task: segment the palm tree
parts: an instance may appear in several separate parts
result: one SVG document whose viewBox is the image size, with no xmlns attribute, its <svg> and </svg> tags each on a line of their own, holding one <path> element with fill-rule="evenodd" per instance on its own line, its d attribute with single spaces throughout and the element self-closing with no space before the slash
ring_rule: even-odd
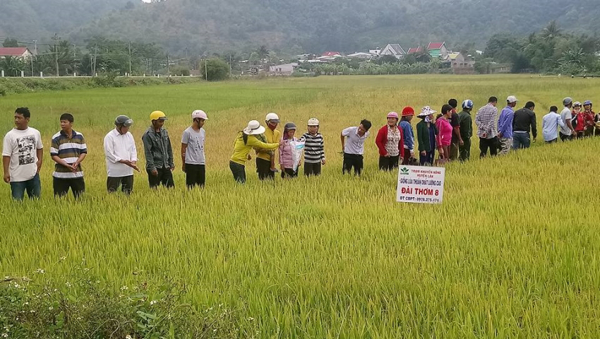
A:
<svg viewBox="0 0 600 339">
<path fill-rule="evenodd" d="M 561 33 L 561 31 L 558 25 L 555 20 L 553 20 L 543 29 L 542 34 L 543 37 L 552 39 L 553 38 L 558 37 Z"/>
<path fill-rule="evenodd" d="M 7 74 L 17 76 L 19 76 L 20 72 L 25 69 L 25 63 L 20 59 L 14 57 L 8 56 L 1 60 L 0 61 L 0 69 L 4 70 Z"/>
</svg>

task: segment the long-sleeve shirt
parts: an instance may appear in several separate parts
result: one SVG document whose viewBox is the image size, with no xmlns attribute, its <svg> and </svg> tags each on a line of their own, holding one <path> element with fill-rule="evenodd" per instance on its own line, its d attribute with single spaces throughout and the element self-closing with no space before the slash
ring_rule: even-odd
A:
<svg viewBox="0 0 600 339">
<path fill-rule="evenodd" d="M 307 163 L 319 163 L 325 160 L 324 143 L 323 137 L 319 132 L 315 135 L 311 135 L 310 133 L 305 133 L 302 138 L 305 142 L 304 155 L 304 161 Z"/>
<path fill-rule="evenodd" d="M 472 136 L 473 129 L 472 124 L 472 119 L 469 111 L 467 111 L 463 110 L 463 111 L 459 113 L 458 117 L 461 137 L 463 140 L 470 139 Z"/>
<path fill-rule="evenodd" d="M 498 133 L 501 134 L 501 138 L 505 138 L 510 139 L 513 135 L 513 128 L 512 130 L 514 115 L 513 107 L 507 106 L 501 112 L 500 116 L 498 120 Z"/>
<path fill-rule="evenodd" d="M 414 135 L 413 130 L 411 124 L 407 121 L 404 120 L 400 122 L 400 126 L 402 130 L 403 134 L 404 142 L 404 148 L 410 150 L 414 150 Z"/>
<path fill-rule="evenodd" d="M 293 169 L 294 165 L 293 148 L 291 142 L 296 140 L 296 138 L 292 139 L 281 140 L 279 146 L 279 161 L 282 166 L 287 169 Z"/>
<path fill-rule="evenodd" d="M 436 126 L 438 130 L 437 141 L 436 143 L 438 147 L 446 146 L 450 146 L 452 141 L 453 128 L 450 122 L 446 119 L 440 117 L 436 121 Z"/>
<path fill-rule="evenodd" d="M 555 112 L 550 112 L 543 117 L 542 124 L 542 131 L 543 137 L 545 141 L 551 141 L 558 138 L 558 127 L 564 128 L 565 125 L 560 115 Z"/>
<path fill-rule="evenodd" d="M 513 132 L 525 132 L 529 133 L 530 129 L 534 138 L 538 137 L 537 136 L 537 132 L 536 117 L 535 113 L 531 110 L 527 108 L 523 108 L 518 110 L 514 113 L 513 124 Z"/>
<path fill-rule="evenodd" d="M 151 126 L 144 134 L 142 137 L 146 161 L 146 169 L 150 171 L 161 169 L 174 168 L 173 152 L 171 142 L 168 133 L 166 129 L 161 129 L 158 133 Z"/>
<path fill-rule="evenodd" d="M 256 136 L 252 135 L 247 135 L 247 142 L 245 143 L 243 139 L 243 132 L 240 132 L 236 138 L 234 145 L 234 152 L 230 160 L 241 165 L 245 165 L 249 153 L 253 148 L 257 149 L 266 150 L 274 150 L 279 147 L 279 143 L 264 143 L 258 140 Z"/>
<path fill-rule="evenodd" d="M 476 115 L 475 122 L 478 128 L 477 134 L 479 138 L 491 139 L 497 136 L 495 121 L 496 123 L 497 108 L 490 103 L 478 110 Z"/>
<path fill-rule="evenodd" d="M 135 162 L 138 160 L 136 147 L 134 139 L 131 133 L 121 134 L 115 128 L 104 137 L 104 147 L 108 177 L 124 177 L 133 175 L 134 169 L 118 161 L 125 160 Z"/>
<path fill-rule="evenodd" d="M 265 143 L 277 143 L 281 140 L 282 136 L 280 131 L 278 130 L 271 130 L 268 126 L 263 134 Z M 263 159 L 264 160 L 271 161 L 271 158 L 276 154 L 273 152 L 265 152 L 265 150 L 259 148 L 260 152 L 257 152 L 257 158 Z"/>
</svg>

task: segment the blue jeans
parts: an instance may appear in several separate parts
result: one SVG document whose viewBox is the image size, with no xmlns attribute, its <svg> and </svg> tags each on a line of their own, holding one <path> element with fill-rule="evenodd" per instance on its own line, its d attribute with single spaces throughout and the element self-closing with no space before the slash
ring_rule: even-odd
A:
<svg viewBox="0 0 600 339">
<path fill-rule="evenodd" d="M 519 149 L 528 148 L 530 147 L 530 137 L 529 133 L 523 132 L 514 132 L 513 135 L 513 149 L 515 150 Z"/>
<path fill-rule="evenodd" d="M 20 201 L 24 199 L 25 191 L 27 191 L 27 194 L 30 199 L 39 198 L 41 194 L 41 184 L 39 174 L 36 174 L 33 178 L 27 181 L 19 182 L 11 182 L 10 184 L 11 188 L 12 196 L 14 200 Z"/>
</svg>

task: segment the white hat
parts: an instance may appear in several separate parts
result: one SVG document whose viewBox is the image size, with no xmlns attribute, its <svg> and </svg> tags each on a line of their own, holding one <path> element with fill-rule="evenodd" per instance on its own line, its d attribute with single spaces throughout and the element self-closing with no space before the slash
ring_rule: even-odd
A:
<svg viewBox="0 0 600 339">
<path fill-rule="evenodd" d="M 310 126 L 319 126 L 319 120 L 315 118 L 311 118 L 310 120 L 309 118 L 307 125 Z"/>
<path fill-rule="evenodd" d="M 430 106 L 426 106 L 422 108 L 421 113 L 416 117 L 425 117 L 433 114 L 437 112 L 436 111 L 431 109 Z"/>
<path fill-rule="evenodd" d="M 270 121 L 278 123 L 281 121 L 276 113 L 268 113 L 266 116 L 265 120 L 268 122 Z"/>
<path fill-rule="evenodd" d="M 261 126 L 259 122 L 255 120 L 253 120 L 249 122 L 247 127 L 243 130 L 244 133 L 248 135 L 257 135 L 261 134 L 265 132 L 265 127 Z"/>
<path fill-rule="evenodd" d="M 581 106 L 581 103 L 579 101 L 575 101 L 577 102 L 574 102 L 573 106 Z"/>
<path fill-rule="evenodd" d="M 516 103 L 518 101 L 516 97 L 514 96 L 508 96 L 507 98 L 507 102 L 510 103 Z"/>
<path fill-rule="evenodd" d="M 200 110 L 194 110 L 192 114 L 192 119 L 197 119 L 197 118 L 205 120 L 208 120 L 207 114 L 204 111 Z"/>
</svg>

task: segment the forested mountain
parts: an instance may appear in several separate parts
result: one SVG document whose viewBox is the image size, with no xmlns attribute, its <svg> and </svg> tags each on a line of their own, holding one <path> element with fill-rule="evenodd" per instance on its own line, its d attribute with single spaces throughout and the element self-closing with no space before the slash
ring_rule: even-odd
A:
<svg viewBox="0 0 600 339">
<path fill-rule="evenodd" d="M 116 38 L 157 42 L 175 52 L 204 53 L 221 52 L 265 45 L 271 49 L 281 49 L 293 52 L 321 52 L 325 50 L 351 52 L 398 42 L 406 48 L 431 41 L 446 41 L 452 46 L 461 46 L 471 42 L 482 48 L 494 33 L 507 32 L 523 35 L 539 30 L 555 19 L 565 31 L 594 33 L 600 31 L 600 10 L 596 0 L 387 0 L 198 0 L 171 0 L 150 4 L 127 5 L 127 0 L 0 0 L 0 35 L 32 35 L 41 28 L 46 30 L 48 35 L 58 30 L 76 41 L 82 41 L 92 36 L 101 35 Z"/>
<path fill-rule="evenodd" d="M 44 39 L 56 33 L 64 34 L 81 26 L 86 25 L 93 19 L 101 17 L 112 10 L 118 10 L 127 6 L 128 0 L 0 0 L 0 37 L 4 38 L 8 36 L 22 40 Z M 133 1 L 128 6 L 133 7 Z"/>
</svg>

